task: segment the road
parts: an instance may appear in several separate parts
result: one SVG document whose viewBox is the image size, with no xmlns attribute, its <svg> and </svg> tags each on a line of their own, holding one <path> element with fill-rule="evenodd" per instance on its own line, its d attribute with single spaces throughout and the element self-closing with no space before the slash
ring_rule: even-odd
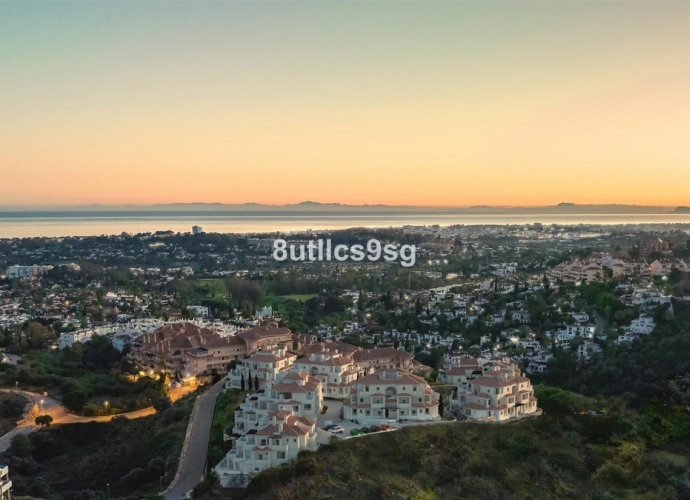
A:
<svg viewBox="0 0 690 500">
<path fill-rule="evenodd" d="M 222 379 L 198 397 L 191 416 L 177 474 L 174 479 L 170 490 L 166 492 L 164 496 L 165 500 L 180 500 L 203 479 L 206 465 L 206 458 L 217 398 L 223 387 L 226 379 Z"/>
<path fill-rule="evenodd" d="M 140 410 L 132 412 L 113 415 L 94 416 L 92 417 L 80 416 L 69 413 L 61 403 L 53 398 L 36 393 L 26 391 L 7 389 L 0 389 L 0 391 L 19 393 L 35 403 L 39 408 L 39 414 L 53 416 L 53 424 L 61 424 L 80 423 L 96 421 L 99 422 L 107 422 L 111 420 L 116 416 L 124 416 L 131 419 L 143 417 L 155 413 L 154 407 L 150 407 Z M 10 446 L 12 438 L 18 434 L 27 434 L 38 429 L 30 417 L 19 422 L 16 428 L 11 431 L 0 438 L 0 453 L 4 452 Z"/>
</svg>

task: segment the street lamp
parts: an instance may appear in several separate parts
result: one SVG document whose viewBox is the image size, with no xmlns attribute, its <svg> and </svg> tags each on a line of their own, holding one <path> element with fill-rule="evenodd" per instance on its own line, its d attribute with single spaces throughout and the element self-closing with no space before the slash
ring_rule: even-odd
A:
<svg viewBox="0 0 690 500">
<path fill-rule="evenodd" d="M 109 483 L 107 483 L 107 494 L 108 500 L 110 500 L 111 496 L 110 498 L 110 490 Z"/>
<path fill-rule="evenodd" d="M 109 405 L 108 401 L 105 401 L 104 403 L 106 415 L 108 414 L 108 403 Z"/>
</svg>

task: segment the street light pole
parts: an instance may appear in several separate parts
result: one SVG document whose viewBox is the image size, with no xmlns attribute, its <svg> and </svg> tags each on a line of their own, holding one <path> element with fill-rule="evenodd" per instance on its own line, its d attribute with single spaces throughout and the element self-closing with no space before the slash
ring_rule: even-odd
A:
<svg viewBox="0 0 690 500">
<path fill-rule="evenodd" d="M 110 490 L 109 483 L 107 483 L 107 494 L 108 500 L 112 499 L 111 498 L 110 494 Z"/>
</svg>

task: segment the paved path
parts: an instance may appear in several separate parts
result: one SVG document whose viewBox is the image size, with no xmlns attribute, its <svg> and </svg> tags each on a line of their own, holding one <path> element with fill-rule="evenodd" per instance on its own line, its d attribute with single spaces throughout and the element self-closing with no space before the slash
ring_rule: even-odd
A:
<svg viewBox="0 0 690 500">
<path fill-rule="evenodd" d="M 0 389 L 3 392 L 11 392 L 18 393 L 22 395 L 39 407 L 38 414 L 45 415 L 49 415 L 53 417 L 53 424 L 58 424 L 81 423 L 94 421 L 101 422 L 106 422 L 111 420 L 117 416 L 124 416 L 131 419 L 143 417 L 155 413 L 154 407 L 150 407 L 140 410 L 132 412 L 113 415 L 109 415 L 88 417 L 75 415 L 67 411 L 61 403 L 53 398 L 36 393 L 12 389 Z M 28 417 L 27 419 L 19 421 L 17 427 L 0 438 L 0 454 L 9 448 L 12 438 L 18 434 L 27 434 L 34 431 L 38 428 L 35 424 L 32 417 Z"/>
<path fill-rule="evenodd" d="M 207 453 L 217 397 L 221 391 L 225 382 L 224 378 L 197 398 L 190 420 L 177 472 L 170 489 L 164 495 L 165 500 L 180 500 L 203 479 L 205 471 Z"/>
</svg>

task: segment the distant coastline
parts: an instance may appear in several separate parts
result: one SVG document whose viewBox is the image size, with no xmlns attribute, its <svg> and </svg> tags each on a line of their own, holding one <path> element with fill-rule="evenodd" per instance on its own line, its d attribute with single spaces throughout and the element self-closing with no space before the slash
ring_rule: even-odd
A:
<svg viewBox="0 0 690 500">
<path fill-rule="evenodd" d="M 234 204 L 210 203 L 186 203 L 158 204 L 142 206 L 128 205 L 109 206 L 103 205 L 66 206 L 46 207 L 0 207 L 0 217 L 115 217 L 125 215 L 141 217 L 161 215 L 180 216 L 199 214 L 232 216 L 243 215 L 255 216 L 264 215 L 280 216 L 288 214 L 296 217 L 315 214 L 364 215 L 385 214 L 389 215 L 430 214 L 470 214 L 474 215 L 527 214 L 559 215 L 578 214 L 604 215 L 611 214 L 690 214 L 690 207 L 686 206 L 673 207 L 612 204 L 593 205 L 587 204 L 561 203 L 557 205 L 525 207 L 483 206 L 457 207 L 442 207 L 378 205 L 347 205 L 336 203 L 303 202 L 298 204 L 280 205 L 271 205 L 254 203 Z"/>
</svg>

